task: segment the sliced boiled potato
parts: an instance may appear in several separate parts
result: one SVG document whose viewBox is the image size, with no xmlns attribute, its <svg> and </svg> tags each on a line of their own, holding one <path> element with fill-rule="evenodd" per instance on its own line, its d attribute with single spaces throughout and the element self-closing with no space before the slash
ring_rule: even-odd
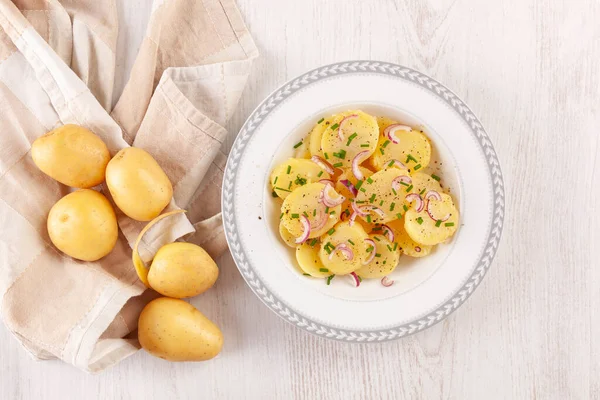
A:
<svg viewBox="0 0 600 400">
<path fill-rule="evenodd" d="M 444 192 L 439 182 L 430 175 L 426 173 L 421 172 L 417 172 L 412 175 L 412 184 L 414 187 L 412 191 L 423 195 L 432 190 L 440 193 Z"/>
<path fill-rule="evenodd" d="M 434 246 L 420 244 L 414 241 L 407 233 L 404 227 L 404 219 L 401 220 L 396 220 L 392 221 L 387 224 L 394 232 L 394 241 L 398 244 L 400 251 L 408 256 L 418 258 L 424 257 L 430 254 Z"/>
<path fill-rule="evenodd" d="M 362 263 L 367 254 L 367 246 L 363 241 L 369 237 L 360 224 L 354 223 L 351 227 L 348 222 L 340 222 L 330 231 L 321 237 L 321 247 L 319 251 L 320 258 L 324 266 L 333 274 L 340 275 L 349 274 L 362 266 Z M 342 245 L 351 251 L 351 258 L 348 253 L 341 250 L 334 250 L 338 245 Z"/>
<path fill-rule="evenodd" d="M 296 246 L 296 258 L 299 265 L 303 272 L 317 278 L 325 278 L 332 274 L 323 264 L 320 258 L 319 253 L 321 247 L 320 243 L 316 243 L 312 247 L 310 242 L 309 242 Z"/>
<path fill-rule="evenodd" d="M 304 232 L 304 228 L 302 222 L 303 216 L 307 218 L 312 228 L 309 238 L 313 238 L 321 236 L 334 226 L 339 221 L 341 210 L 341 205 L 327 209 L 324 204 L 320 201 L 320 197 L 325 185 L 317 182 L 304 185 L 297 188 L 284 199 L 281 209 L 281 222 L 293 237 L 301 237 Z M 330 192 L 335 192 L 332 188 Z M 315 227 L 321 227 L 316 230 Z"/>
<path fill-rule="evenodd" d="M 354 200 L 354 195 L 349 188 L 349 185 L 356 186 L 358 180 L 352 172 L 351 168 L 342 170 L 342 172 L 337 178 L 335 186 L 336 191 L 346 197 L 346 199 L 342 204 L 342 213 L 341 220 L 347 220 L 353 212 L 351 205 L 351 199 Z M 356 218 L 355 221 L 361 224 L 368 234 L 374 226 L 359 218 Z M 360 170 L 366 178 L 372 175 L 374 173 L 367 168 L 360 166 Z"/>
<path fill-rule="evenodd" d="M 316 164 L 311 160 L 295 158 L 291 158 L 274 168 L 271 175 L 270 180 L 273 191 L 279 197 L 284 199 L 297 188 L 304 185 L 319 181 L 321 179 L 329 179 L 330 175 L 324 171 Z"/>
<path fill-rule="evenodd" d="M 398 130 L 395 134 L 399 141 L 396 145 L 384 134 L 385 129 L 390 125 L 398 123 L 387 118 L 379 120 L 381 133 L 378 146 L 371 159 L 371 163 L 378 171 L 389 165 L 391 161 L 396 160 L 402 163 L 412 172 L 416 172 L 423 169 L 428 166 L 431 156 L 431 145 L 428 138 L 423 131 L 415 129 L 407 130 Z"/>
<path fill-rule="evenodd" d="M 317 122 L 311 131 L 308 136 L 309 145 L 308 147 L 311 155 L 315 155 L 323 157 L 323 152 L 321 147 L 321 143 L 323 134 L 328 127 L 332 125 L 332 116 L 327 118 L 323 118 Z"/>
<path fill-rule="evenodd" d="M 439 201 L 433 198 L 426 201 L 426 205 L 421 212 L 411 209 L 405 214 L 405 230 L 412 239 L 418 243 L 426 245 L 434 245 L 445 241 L 453 235 L 458 227 L 459 219 L 459 213 L 454 204 L 451 196 L 441 193 L 440 195 L 442 199 Z M 447 217 L 447 220 L 441 221 Z"/>
<path fill-rule="evenodd" d="M 361 209 L 375 208 L 382 211 L 370 210 L 367 217 L 360 217 L 370 223 L 384 223 L 398 218 L 398 213 L 404 213 L 403 206 L 406 204 L 405 195 L 413 189 L 410 186 L 406 187 L 402 185 L 397 186 L 399 190 L 395 190 L 392 184 L 395 179 L 401 176 L 408 176 L 408 171 L 397 168 L 388 168 L 375 173 L 360 184 L 360 188 L 357 196 L 355 200 Z"/>
<path fill-rule="evenodd" d="M 380 278 L 389 274 L 395 269 L 398 264 L 400 253 L 398 246 L 388 240 L 388 238 L 380 234 L 374 235 L 372 234 L 368 237 L 375 242 L 376 246 L 369 253 L 374 251 L 375 255 L 369 263 L 356 270 L 356 274 L 362 278 Z"/>
<path fill-rule="evenodd" d="M 310 136 L 307 136 L 307 137 L 303 139 L 297 147 L 295 147 L 294 156 L 294 158 L 303 159 L 310 159 L 311 155 L 309 148 L 310 144 Z"/>
<path fill-rule="evenodd" d="M 295 241 L 296 239 L 287 229 L 283 223 L 284 222 L 280 221 L 279 228 L 279 232 L 280 236 L 285 243 L 287 245 L 295 248 L 297 245 Z"/>
<path fill-rule="evenodd" d="M 335 115 L 330 126 L 325 130 L 322 136 L 321 143 L 323 154 L 334 167 L 345 168 L 351 168 L 353 159 L 360 153 L 365 153 L 360 156 L 361 163 L 367 160 L 375 150 L 379 135 L 379 129 L 375 118 L 361 111 L 357 110 L 342 113 Z"/>
</svg>

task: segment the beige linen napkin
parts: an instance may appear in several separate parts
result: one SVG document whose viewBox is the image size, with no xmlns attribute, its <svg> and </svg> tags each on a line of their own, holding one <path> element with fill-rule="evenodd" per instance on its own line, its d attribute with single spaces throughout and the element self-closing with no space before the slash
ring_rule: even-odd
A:
<svg viewBox="0 0 600 400">
<path fill-rule="evenodd" d="M 154 4 L 147 34 L 124 92 L 113 112 L 109 115 L 114 73 L 117 20 L 114 1 L 74 0 L 0 0 L 0 200 L 0 310 L 6 326 L 33 357 L 39 359 L 59 358 L 86 371 L 97 372 L 112 365 L 140 348 L 135 338 L 124 338 L 135 329 L 139 310 L 154 295 L 140 284 L 132 267 L 130 246 L 143 224 L 118 214 L 122 236 L 112 254 L 96 262 L 78 262 L 57 251 L 50 242 L 46 229 L 46 218 L 50 207 L 70 190 L 40 172 L 33 163 L 30 153 L 31 144 L 37 137 L 62 124 L 77 123 L 90 129 L 104 139 L 112 154 L 128 145 L 144 148 L 157 159 L 173 183 L 175 199 L 169 207 L 189 208 L 189 220 L 183 216 L 173 217 L 149 231 L 144 240 L 140 254 L 147 260 L 163 244 L 182 237 L 200 244 L 215 256 L 226 248 L 221 226 L 219 193 L 225 157 L 219 150 L 226 133 L 223 127 L 236 105 L 257 51 L 232 0 L 159 0 Z M 103 184 L 98 190 L 108 193 Z"/>
</svg>

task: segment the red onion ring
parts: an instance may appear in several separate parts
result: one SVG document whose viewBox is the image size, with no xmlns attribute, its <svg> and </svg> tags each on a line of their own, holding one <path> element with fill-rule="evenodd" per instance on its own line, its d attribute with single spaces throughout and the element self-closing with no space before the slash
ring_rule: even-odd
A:
<svg viewBox="0 0 600 400">
<path fill-rule="evenodd" d="M 355 287 L 359 287 L 360 285 L 360 280 L 358 276 L 355 272 L 351 272 L 350 275 L 353 279 L 353 284 L 354 282 Z"/>
<path fill-rule="evenodd" d="M 409 131 L 407 132 L 413 131 L 411 127 L 399 124 L 393 124 L 384 129 L 384 135 L 388 137 L 394 144 L 398 144 L 399 140 L 395 133 L 396 131 L 400 130 Z"/>
<path fill-rule="evenodd" d="M 398 160 L 397 159 L 393 159 L 387 162 L 387 164 L 388 166 L 391 161 L 393 167 L 395 165 L 403 169 L 407 169 L 406 165 Z"/>
<path fill-rule="evenodd" d="M 343 202 L 346 198 L 343 196 L 338 194 L 338 198 L 334 198 L 330 196 L 329 191 L 333 189 L 332 185 L 328 183 L 322 191 L 320 195 L 320 197 L 322 200 L 323 204 L 324 204 L 328 207 L 335 207 L 343 203 Z"/>
<path fill-rule="evenodd" d="M 376 244 L 374 240 L 370 239 L 365 239 L 364 242 L 365 243 L 373 247 L 373 250 L 370 252 L 366 254 L 368 254 L 368 258 L 362 262 L 363 265 L 367 265 L 368 264 L 375 258 L 376 250 Z"/>
<path fill-rule="evenodd" d="M 412 179 L 408 176 L 404 175 L 403 175 L 396 177 L 392 182 L 392 187 L 394 190 L 399 191 L 400 189 L 401 182 L 409 185 L 412 183 Z"/>
<path fill-rule="evenodd" d="M 384 232 L 384 234 L 390 242 L 394 242 L 394 234 L 391 228 L 388 226 L 384 224 L 380 226 Z"/>
<path fill-rule="evenodd" d="M 355 212 L 353 212 L 350 217 L 349 220 L 349 226 L 353 226 L 354 223 L 357 216 L 357 213 Z"/>
<path fill-rule="evenodd" d="M 350 261 L 354 258 L 354 254 L 352 250 L 344 243 L 339 243 L 333 250 L 329 255 L 329 260 L 331 260 L 336 252 L 336 251 L 340 251 L 346 258 L 346 260 Z"/>
<path fill-rule="evenodd" d="M 311 157 L 311 160 L 324 170 L 330 174 L 332 175 L 336 172 L 335 171 L 332 165 L 320 156 L 315 155 Z"/>
<path fill-rule="evenodd" d="M 405 196 L 407 201 L 411 202 L 415 201 L 416 203 L 416 210 L 417 212 L 421 212 L 423 210 L 424 206 L 424 202 L 420 195 L 416 193 L 411 193 Z"/>
<path fill-rule="evenodd" d="M 438 201 L 442 201 L 442 197 L 438 192 L 434 190 L 431 190 L 427 192 L 425 196 L 424 196 L 426 200 L 430 200 L 428 199 L 433 198 Z"/>
<path fill-rule="evenodd" d="M 366 154 L 367 158 L 370 153 L 370 151 L 369 150 L 365 150 L 360 152 L 353 158 L 352 163 L 352 171 L 355 177 L 359 180 L 363 180 L 364 176 L 361 170 L 360 169 L 360 163 L 364 161 L 363 158 Z"/>
<path fill-rule="evenodd" d="M 319 216 L 320 214 L 319 224 L 317 225 L 312 226 L 311 229 L 316 230 L 322 229 L 326 224 L 328 220 L 329 216 L 325 211 L 324 209 L 320 209 Z"/>
<path fill-rule="evenodd" d="M 353 208 L 354 213 L 360 216 L 366 216 L 367 214 L 366 212 L 362 211 L 361 207 L 360 207 L 355 203 L 357 202 L 351 202 L 352 210 Z"/>
<path fill-rule="evenodd" d="M 381 280 L 381 284 L 385 287 L 389 287 L 394 284 L 395 281 L 388 278 L 388 276 L 384 276 Z"/>
<path fill-rule="evenodd" d="M 360 210 L 369 212 L 371 211 L 375 212 L 380 218 L 385 218 L 385 212 L 378 207 L 373 205 L 367 205 L 360 208 L 362 209 Z"/>
<path fill-rule="evenodd" d="M 342 131 L 343 125 L 347 120 L 360 117 L 356 114 L 352 114 L 352 115 L 347 116 L 342 119 L 339 124 L 338 131 L 338 137 L 341 139 L 339 140 L 344 140 L 343 132 Z"/>
<path fill-rule="evenodd" d="M 442 218 L 436 218 L 433 216 L 433 212 L 430 209 L 430 204 L 431 198 L 435 198 L 433 196 L 428 199 L 427 200 L 426 211 L 429 216 L 432 220 L 437 221 L 439 220 L 443 222 L 447 221 L 450 217 L 452 215 L 448 214 L 446 215 Z M 427 195 L 433 191 L 431 191 L 427 193 L 426 197 L 427 199 Z M 439 196 L 440 195 L 436 192 L 437 195 Z M 439 199 L 440 201 L 441 199 L 441 195 Z"/>
<path fill-rule="evenodd" d="M 357 196 L 358 192 L 358 191 L 354 185 L 347 179 L 345 179 L 338 181 L 341 183 L 345 186 L 346 186 L 353 196 Z"/>
<path fill-rule="evenodd" d="M 303 226 L 303 234 L 295 240 L 295 244 L 300 244 L 306 242 L 311 232 L 311 230 L 310 223 L 308 219 L 305 215 L 300 215 L 300 220 Z"/>
</svg>

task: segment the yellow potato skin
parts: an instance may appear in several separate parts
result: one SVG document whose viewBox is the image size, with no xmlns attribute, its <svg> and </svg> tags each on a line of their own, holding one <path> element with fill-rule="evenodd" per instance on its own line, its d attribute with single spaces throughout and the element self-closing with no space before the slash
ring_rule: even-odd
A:
<svg viewBox="0 0 600 400">
<path fill-rule="evenodd" d="M 223 344 L 223 334 L 217 326 L 193 306 L 183 300 L 164 297 L 153 300 L 147 304 L 141 313 L 138 322 L 138 338 L 141 345 L 145 350 L 154 356 L 170 361 L 204 361 L 215 357 L 221 351 Z"/>
<path fill-rule="evenodd" d="M 76 259 L 87 261 L 95 261 L 107 255 L 115 246 L 118 236 L 118 227 L 115 213 L 109 201 L 101 193 L 88 189 L 82 189 L 67 195 L 58 201 L 50 210 L 47 221 L 47 228 L 52 243 L 62 252 Z"/>
<path fill-rule="evenodd" d="M 191 243 L 176 242 L 165 245 L 159 249 L 152 262 L 148 275 L 148 281 L 151 287 L 162 295 L 175 298 L 183 298 L 192 297 L 202 293 L 213 286 L 218 277 L 219 270 L 215 262 L 206 251 L 199 246 Z"/>
<path fill-rule="evenodd" d="M 150 154 L 139 148 L 130 147 L 121 150 L 111 159 L 106 168 L 106 182 L 110 192 L 118 208 L 131 218 L 140 221 L 150 221 L 159 215 L 172 199 L 173 191 L 171 183 L 163 170 Z"/>
<path fill-rule="evenodd" d="M 76 188 L 90 188 L 104 182 L 106 167 L 110 159 L 110 153 L 104 142 L 92 132 L 78 125 L 68 124 L 53 130 L 40 137 L 33 142 L 31 152 L 32 158 L 37 167 L 47 175 L 65 185 Z"/>
</svg>

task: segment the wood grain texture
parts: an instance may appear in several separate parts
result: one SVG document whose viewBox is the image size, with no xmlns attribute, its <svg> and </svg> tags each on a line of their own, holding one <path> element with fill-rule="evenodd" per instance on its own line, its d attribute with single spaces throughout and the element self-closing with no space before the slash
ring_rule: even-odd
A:
<svg viewBox="0 0 600 400">
<path fill-rule="evenodd" d="M 462 97 L 480 118 L 494 142 L 502 164 L 507 190 L 507 210 L 504 235 L 499 252 L 487 277 L 466 304 L 445 321 L 428 330 L 402 340 L 380 344 L 346 344 L 321 339 L 292 327 L 263 306 L 243 281 L 229 255 L 218 260 L 222 273 L 215 288 L 192 302 L 222 328 L 227 341 L 224 350 L 217 360 L 198 364 L 170 364 L 141 352 L 101 375 L 91 377 L 59 362 L 33 362 L 4 328 L 0 328 L 0 399 L 82 398 L 89 399 L 289 399 L 600 399 L 600 271 L 597 253 L 600 245 L 600 29 L 600 3 L 596 0 L 507 0 L 494 2 L 473 0 L 302 0 L 236 0 L 261 53 L 239 107 L 227 128 L 232 132 L 228 147 L 249 113 L 278 85 L 309 69 L 333 62 L 355 59 L 375 59 L 403 64 L 434 76 Z M 150 10 L 150 0 L 120 0 L 121 23 L 117 83 L 123 86 L 140 42 Z"/>
</svg>

